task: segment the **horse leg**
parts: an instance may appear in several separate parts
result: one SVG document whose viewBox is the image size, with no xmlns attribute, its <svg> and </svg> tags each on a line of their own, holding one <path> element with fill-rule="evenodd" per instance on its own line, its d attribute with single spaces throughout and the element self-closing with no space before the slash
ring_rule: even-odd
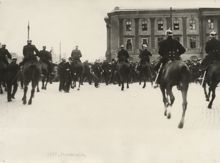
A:
<svg viewBox="0 0 220 163">
<path fill-rule="evenodd" d="M 168 104 L 168 100 L 165 93 L 165 88 L 161 86 L 160 87 L 162 93 L 163 99 L 163 100 L 165 111 L 164 112 L 164 116 L 167 116 L 167 110 Z"/>
<path fill-rule="evenodd" d="M 39 86 L 39 82 L 36 87 L 37 87 L 37 92 L 40 92 Z"/>
<path fill-rule="evenodd" d="M 182 107 L 183 110 L 181 120 L 178 126 L 178 128 L 181 128 L 179 129 L 183 128 L 184 124 L 185 114 L 187 107 L 187 95 L 188 85 L 186 88 L 182 89 L 182 92 L 181 90 L 183 100 Z"/>
<path fill-rule="evenodd" d="M 8 102 L 11 102 L 12 101 L 11 97 L 12 99 L 12 93 L 11 95 L 12 88 L 12 84 L 11 83 L 7 83 L 7 87 L 8 89 L 7 94 L 7 98 Z"/>
<path fill-rule="evenodd" d="M 17 82 L 13 84 L 13 88 L 12 97 L 14 100 L 15 96 L 15 95 L 17 91 L 18 86 Z"/>
<path fill-rule="evenodd" d="M 204 93 L 205 95 L 206 101 L 209 101 L 209 98 L 206 88 L 207 83 L 205 81 L 202 86 L 203 86 Z"/>
<path fill-rule="evenodd" d="M 169 87 L 168 86 L 167 93 L 170 99 L 170 102 L 168 108 L 170 109 L 167 109 L 167 118 L 170 119 L 171 117 L 171 108 L 175 100 L 175 98 L 173 94 L 172 89 L 173 88 Z"/>
<path fill-rule="evenodd" d="M 32 82 L 32 87 L 31 94 L 30 98 L 28 102 L 28 105 L 31 105 L 32 103 L 32 99 L 34 96 L 35 90 L 35 86 L 36 88 L 37 84 L 38 83 Z"/>
<path fill-rule="evenodd" d="M 215 85 L 211 87 L 211 91 L 210 92 L 212 91 L 212 98 L 208 105 L 208 108 L 211 109 L 212 107 L 213 102 L 216 96 L 215 92 L 216 88 L 217 85 Z"/>
<path fill-rule="evenodd" d="M 26 96 L 28 88 L 28 84 L 26 82 L 24 85 L 24 94 L 22 100 L 24 105 L 25 104 L 27 103 L 26 98 Z"/>
</svg>

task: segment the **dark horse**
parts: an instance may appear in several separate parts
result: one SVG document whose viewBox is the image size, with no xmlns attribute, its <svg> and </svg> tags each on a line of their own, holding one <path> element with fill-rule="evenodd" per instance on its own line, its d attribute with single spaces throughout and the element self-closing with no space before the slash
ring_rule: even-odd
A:
<svg viewBox="0 0 220 163">
<path fill-rule="evenodd" d="M 121 89 L 123 92 L 124 88 L 124 84 L 126 81 L 127 85 L 127 88 L 129 88 L 130 74 L 130 65 L 129 63 L 125 61 L 120 61 L 122 62 L 118 62 L 117 65 L 117 73 L 119 77 L 119 85 L 121 85 Z"/>
<path fill-rule="evenodd" d="M 178 126 L 179 128 L 183 128 L 184 124 L 185 113 L 187 108 L 187 93 L 191 75 L 188 67 L 183 61 L 179 60 L 172 60 L 174 61 L 169 61 L 165 64 L 161 74 L 160 81 L 160 88 L 162 93 L 164 106 L 165 106 L 165 110 L 164 114 L 169 120 L 171 117 L 170 109 L 168 110 L 169 106 L 171 108 L 175 100 L 175 98 L 172 91 L 172 87 L 176 85 L 181 92 L 183 101 L 182 104 L 182 108 L 183 110 L 181 120 Z"/>
<path fill-rule="evenodd" d="M 151 66 L 150 64 L 146 62 L 146 63 L 139 64 L 138 68 L 139 72 L 139 83 L 140 85 L 142 80 L 144 83 L 143 87 L 141 88 L 145 88 L 146 87 L 146 83 L 148 79 L 151 83 L 152 84 L 153 84 L 153 80 L 151 68 L 150 66 Z"/>
<path fill-rule="evenodd" d="M 46 63 L 42 61 L 38 62 L 40 63 L 41 73 L 42 87 L 41 88 L 45 90 L 47 89 L 47 85 L 50 79 L 49 65 Z"/>
<path fill-rule="evenodd" d="M 31 94 L 30 98 L 28 102 L 29 105 L 32 104 L 32 98 L 34 97 L 35 89 L 39 81 L 41 73 L 40 65 L 38 61 L 27 61 L 23 66 L 22 75 L 23 73 L 24 90 L 24 94 L 22 100 L 24 105 L 25 104 L 27 103 L 26 96 L 28 90 L 28 86 L 31 81 L 32 88 L 31 93 Z"/>
<path fill-rule="evenodd" d="M 83 63 L 79 62 L 81 61 L 73 60 L 75 61 L 72 61 L 70 66 L 71 68 L 72 81 L 74 82 L 73 85 L 74 83 L 73 88 L 77 87 L 76 86 L 76 82 L 78 81 L 79 82 L 77 90 L 80 90 L 80 85 L 82 84 L 84 68 Z"/>
<path fill-rule="evenodd" d="M 0 59 L 0 94 L 4 93 L 3 92 L 2 85 L 3 87 L 5 77 L 5 73 L 7 65 L 2 61 Z"/>
<path fill-rule="evenodd" d="M 205 80 L 203 84 L 201 85 L 203 86 L 206 99 L 206 101 L 209 101 L 210 97 L 211 93 L 212 95 L 212 96 L 211 100 L 208 105 L 208 109 L 209 107 L 211 110 L 213 102 L 216 96 L 216 95 L 215 91 L 217 86 L 220 81 L 220 61 L 216 61 L 214 62 L 208 66 L 208 67 L 205 73 L 206 73 L 205 76 Z M 208 90 L 209 88 L 208 94 L 206 90 L 206 85 L 208 85 Z"/>
</svg>

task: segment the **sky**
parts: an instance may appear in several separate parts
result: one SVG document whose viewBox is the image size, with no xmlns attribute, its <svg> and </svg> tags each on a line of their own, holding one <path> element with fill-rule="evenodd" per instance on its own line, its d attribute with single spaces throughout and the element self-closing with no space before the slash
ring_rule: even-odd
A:
<svg viewBox="0 0 220 163">
<path fill-rule="evenodd" d="M 147 0 L 0 0 L 0 42 L 7 45 L 8 50 L 22 56 L 22 50 L 27 40 L 27 26 L 29 20 L 30 26 L 30 38 L 39 50 L 41 50 L 43 45 L 46 45 L 48 50 L 53 49 L 55 54 L 58 55 L 61 41 L 61 51 L 63 57 L 69 57 L 73 49 L 78 45 L 81 51 L 83 56 L 82 60 L 87 60 L 94 61 L 95 59 L 104 58 L 106 50 L 106 39 L 107 35 L 106 31 L 106 27 L 104 19 L 107 15 L 107 13 L 112 11 L 117 6 L 124 9 L 128 9 L 133 8 L 133 9 L 154 8 L 181 8 L 186 7 L 190 8 L 199 7 L 220 7 L 220 0 L 153 0 L 155 1 Z"/>
</svg>

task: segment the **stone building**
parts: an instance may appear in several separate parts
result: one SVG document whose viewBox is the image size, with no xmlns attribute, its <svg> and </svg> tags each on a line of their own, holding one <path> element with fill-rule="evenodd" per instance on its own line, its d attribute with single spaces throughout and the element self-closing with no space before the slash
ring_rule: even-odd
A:
<svg viewBox="0 0 220 163">
<path fill-rule="evenodd" d="M 169 8 L 165 9 L 121 9 L 117 6 L 113 11 L 108 13 L 105 19 L 107 31 L 107 45 L 106 58 L 109 60 L 116 58 L 118 50 L 121 44 L 124 44 L 130 55 L 134 61 L 138 61 L 139 50 L 141 49 L 143 43 L 146 43 L 148 45 L 148 49 L 154 54 L 152 58 L 158 57 L 158 42 L 166 38 L 165 31 L 169 28 L 173 29 L 174 38 L 180 41 L 186 49 L 186 52 L 183 56 L 183 58 L 188 58 L 193 55 L 195 55 L 202 58 L 205 54 L 204 50 L 206 41 L 209 39 L 209 33 L 213 30 L 217 32 L 217 36 L 219 39 L 220 27 L 220 8 L 197 8 L 173 9 Z"/>
</svg>

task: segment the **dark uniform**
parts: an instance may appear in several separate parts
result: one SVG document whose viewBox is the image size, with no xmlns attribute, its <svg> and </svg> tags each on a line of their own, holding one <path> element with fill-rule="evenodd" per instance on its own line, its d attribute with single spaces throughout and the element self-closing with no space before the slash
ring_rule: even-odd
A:
<svg viewBox="0 0 220 163">
<path fill-rule="evenodd" d="M 160 42 L 159 45 L 159 55 L 162 57 L 160 61 L 159 66 L 162 62 L 163 66 L 170 58 L 173 59 L 180 59 L 180 55 L 181 55 L 185 52 L 185 48 L 176 40 L 171 37 L 173 36 L 168 36 L 168 38 L 167 39 Z"/>
<path fill-rule="evenodd" d="M 70 67 L 71 69 L 69 62 L 63 61 L 58 65 L 58 67 L 60 80 L 59 91 L 65 90 L 63 91 L 68 92 L 69 92 L 70 87 L 71 83 L 71 74 Z"/>
<path fill-rule="evenodd" d="M 17 82 L 18 78 L 19 66 L 16 62 L 18 60 L 14 58 L 13 60 L 12 58 L 12 62 L 8 65 L 6 74 L 6 78 L 7 90 L 8 88 L 7 92 L 7 96 L 9 102 L 10 100 L 11 102 L 12 98 L 16 98 L 14 97 L 17 91 L 18 86 Z"/>
<path fill-rule="evenodd" d="M 125 50 L 122 46 L 119 52 L 118 51 L 118 55 L 117 58 L 118 56 L 118 61 L 119 63 L 124 61 L 127 62 L 128 62 L 129 55 L 127 51 L 128 50 Z"/>
<path fill-rule="evenodd" d="M 82 57 L 81 51 L 76 48 L 76 49 L 73 50 L 71 54 L 71 57 L 73 61 L 77 61 L 81 62 L 80 58 Z"/>
<path fill-rule="evenodd" d="M 24 58 L 22 62 L 19 64 L 22 65 L 26 62 L 29 61 L 37 61 L 37 57 L 35 57 L 39 55 L 39 51 L 38 50 L 35 46 L 36 45 L 32 45 L 31 42 L 27 42 L 29 43 L 23 47 L 23 54 Z"/>
<path fill-rule="evenodd" d="M 144 50 L 140 50 L 139 59 L 140 57 L 140 64 L 145 64 L 150 62 L 150 56 L 152 56 L 152 54 L 146 49 L 142 49 Z"/>
<path fill-rule="evenodd" d="M 42 48 L 44 49 L 40 51 L 38 57 L 39 55 L 40 61 L 41 61 L 47 64 L 49 68 L 49 72 L 52 72 L 52 62 L 51 64 L 52 60 L 52 57 L 50 52 L 45 49 L 47 48 Z"/>
<path fill-rule="evenodd" d="M 4 47 L 6 47 L 4 44 L 1 49 L 0 47 L 0 60 L 4 62 L 6 65 L 7 66 L 9 64 L 7 58 L 11 59 L 12 57 L 8 50 Z"/>
<path fill-rule="evenodd" d="M 206 45 L 205 50 L 208 55 L 205 57 L 201 64 L 201 67 L 204 69 L 215 60 L 216 60 L 220 61 L 220 41 L 213 37 L 213 38 L 206 43 Z"/>
</svg>

